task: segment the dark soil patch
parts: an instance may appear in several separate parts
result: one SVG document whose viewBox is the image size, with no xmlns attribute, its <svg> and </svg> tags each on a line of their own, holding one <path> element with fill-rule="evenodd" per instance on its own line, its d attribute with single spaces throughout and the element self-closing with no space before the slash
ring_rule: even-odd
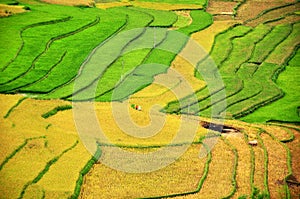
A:
<svg viewBox="0 0 300 199">
<path fill-rule="evenodd" d="M 240 129 L 235 128 L 230 126 L 219 124 L 213 123 L 202 121 L 201 120 L 200 125 L 203 127 L 207 129 L 208 129 L 222 133 L 236 133 L 240 132 Z"/>
</svg>

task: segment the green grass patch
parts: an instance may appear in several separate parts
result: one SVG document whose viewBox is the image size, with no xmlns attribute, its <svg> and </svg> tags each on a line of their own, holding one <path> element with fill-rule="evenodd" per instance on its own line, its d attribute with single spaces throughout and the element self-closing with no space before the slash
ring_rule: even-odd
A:
<svg viewBox="0 0 300 199">
<path fill-rule="evenodd" d="M 300 95 L 299 92 L 294 92 L 300 89 L 300 76 L 298 71 L 300 56 L 300 52 L 298 48 L 297 52 L 285 68 L 285 69 L 279 76 L 276 82 L 278 86 L 282 89 L 285 94 L 284 98 L 278 100 L 266 106 L 259 109 L 253 113 L 247 116 L 242 118 L 243 121 L 250 122 L 265 122 L 269 120 L 293 121 L 300 121 L 300 117 L 298 111 Z"/>
<path fill-rule="evenodd" d="M 292 30 L 292 26 L 290 25 L 279 25 L 281 26 L 276 26 L 265 38 L 256 45 L 252 56 L 249 62 L 253 62 L 260 63 L 264 61 L 271 52 L 275 49 L 277 45 L 286 39 L 291 32 Z"/>
<path fill-rule="evenodd" d="M 290 35 L 282 42 L 275 48 L 265 61 L 268 62 L 277 64 L 281 65 L 285 65 L 287 61 L 289 61 L 291 55 L 293 54 L 294 50 L 299 43 L 300 27 L 300 23 L 295 23 L 297 24 L 293 24 L 292 31 Z"/>
<path fill-rule="evenodd" d="M 15 73 L 19 75 L 5 82 L 5 86 L 0 87 L 0 91 L 8 91 L 34 83 L 39 80 L 47 74 L 49 70 L 52 70 L 52 68 L 60 64 L 65 57 L 67 50 L 59 51 L 59 49 L 49 51 L 49 47 L 55 42 L 64 38 L 71 36 L 99 23 L 99 18 L 97 18 L 92 21 L 70 32 L 61 33 L 55 29 L 58 28 L 58 30 L 64 30 L 63 26 L 64 27 L 68 27 L 68 24 L 66 24 L 65 20 L 61 20 L 60 25 L 54 24 L 50 24 L 55 27 L 48 27 L 47 25 L 39 26 L 39 28 L 29 29 L 35 31 L 30 31 L 27 37 L 31 37 L 30 41 L 25 41 L 25 44 L 30 43 L 28 46 L 24 45 L 17 58 L 20 58 L 13 61 L 5 70 L 2 74 L 6 74 Z M 37 38 L 29 36 L 30 35 L 38 35 L 40 31 L 47 32 L 52 32 L 46 30 L 50 29 L 54 29 L 55 35 L 46 35 L 45 40 L 41 41 Z M 29 57 L 30 51 L 35 51 L 37 52 L 42 51 L 37 55 L 30 55 L 33 57 Z M 30 66 L 26 69 L 26 67 L 18 68 L 17 66 L 21 65 L 21 64 Z M 46 43 L 46 48 L 36 42 Z M 27 57 L 28 63 L 24 62 L 25 58 L 23 57 Z M 47 37 L 51 37 L 50 41 L 46 41 Z M 42 49 L 33 49 L 37 46 Z M 25 51 L 25 55 L 23 55 L 23 51 Z M 28 62 L 32 59 L 31 63 Z M 70 19 L 69 17 L 65 19 Z M 23 69 L 23 71 L 20 70 Z"/>
<path fill-rule="evenodd" d="M 119 15 L 119 17 L 114 19 L 114 23 L 109 19 L 113 12 L 108 13 L 97 9 L 82 9 L 71 7 L 66 7 L 43 5 L 35 8 L 32 13 L 48 12 L 56 14 L 59 16 L 63 14 L 65 18 L 70 19 L 67 21 L 59 21 L 60 23 L 47 24 L 43 23 L 28 29 L 22 33 L 24 40 L 24 45 L 15 60 L 3 71 L 0 74 L 2 82 L 8 81 L 26 74 L 26 77 L 18 79 L 18 81 L 11 84 L 2 86 L 2 91 L 27 84 L 38 80 L 47 74 L 47 78 L 35 84 L 22 89 L 23 92 L 46 92 L 76 76 L 79 68 L 82 62 L 95 47 L 120 28 L 124 24 L 126 19 L 124 15 Z M 67 52 L 62 61 L 48 74 L 48 73 L 50 67 L 55 65 L 65 52 Z M 38 18 L 31 15 L 27 14 L 15 16 L 15 18 L 19 18 L 23 19 L 30 18 Z M 44 20 L 48 18 L 38 15 L 39 19 Z M 13 24 L 13 20 L 6 23 Z M 100 15 L 101 22 L 98 20 Z M 65 16 L 69 15 L 71 18 Z"/>
<path fill-rule="evenodd" d="M 73 79 L 65 85 L 58 86 L 56 90 L 48 95 L 41 97 L 45 98 L 49 98 L 70 97 L 74 91 L 75 93 L 80 91 L 90 86 L 101 77 L 103 73 L 111 64 L 115 62 L 127 45 L 137 39 L 141 35 L 143 34 L 143 29 L 140 29 L 127 32 L 125 36 L 121 34 L 122 35 L 115 35 L 107 40 L 92 52 L 82 66 L 82 69 L 78 75 L 73 75 Z M 152 22 L 152 18 L 147 15 L 143 13 L 128 9 L 124 8 L 119 8 L 117 9 L 111 9 L 114 10 L 124 12 L 124 14 L 119 17 L 124 18 L 126 13 L 128 14 L 128 18 L 127 23 L 122 29 L 123 31 L 138 27 L 142 27 Z M 112 28 L 109 25 L 111 22 L 110 18 L 105 18 L 107 24 L 104 26 L 108 29 Z M 116 27 L 121 27 L 121 24 L 116 24 L 115 23 Z M 76 87 L 74 87 L 74 82 L 76 76 Z M 45 80 L 50 81 L 50 76 Z M 41 85 L 36 85 L 39 90 Z M 92 33 L 89 37 L 95 37 Z M 144 20 L 138 20 L 138 18 L 142 18 Z M 97 72 L 95 72 L 95 68 L 97 68 Z M 108 34 L 103 33 L 104 36 Z M 59 80 L 62 81 L 61 77 Z"/>
<path fill-rule="evenodd" d="M 122 81 L 116 86 L 114 91 L 109 92 L 97 99 L 101 101 L 116 100 L 121 100 L 126 98 L 130 95 L 144 88 L 150 84 L 153 80 L 155 75 L 166 72 L 171 63 L 175 57 L 180 51 L 184 46 L 187 41 L 187 36 L 186 38 L 181 36 L 178 39 L 178 33 L 172 31 L 168 31 L 165 39 L 154 48 L 145 59 L 142 63 L 145 64 L 139 66 Z M 203 29 L 209 26 L 212 22 L 210 20 L 212 16 L 202 11 L 194 11 L 192 17 L 199 17 L 189 27 L 185 28 L 179 29 L 179 31 L 188 35 L 195 31 Z M 199 22 L 201 18 L 203 21 Z"/>
<path fill-rule="evenodd" d="M 22 91 L 29 92 L 42 92 L 46 93 L 55 89 L 61 87 L 65 84 L 75 79 L 81 67 L 82 63 L 99 43 L 104 41 L 109 38 L 109 36 L 113 34 L 125 25 L 126 20 L 124 15 L 120 15 L 112 25 L 111 21 L 108 17 L 104 15 L 98 26 L 94 26 L 90 28 L 85 31 L 78 33 L 71 37 L 65 38 L 62 42 L 56 43 L 58 44 L 52 47 L 55 52 L 61 52 L 68 51 L 62 62 L 52 70 L 48 77 L 41 81 L 26 88 L 22 89 Z M 74 88 L 71 86 L 71 90 Z M 97 36 L 95 39 L 95 34 Z M 51 59 L 51 55 L 49 58 Z"/>
<path fill-rule="evenodd" d="M 148 28 L 137 38 L 133 41 L 127 44 L 122 51 L 123 55 L 119 56 L 113 63 L 106 68 L 104 72 L 98 80 L 92 85 L 81 92 L 74 96 L 76 100 L 92 99 L 95 98 L 100 101 L 110 101 L 111 94 L 114 88 L 128 83 L 129 80 L 125 80 L 132 77 L 137 75 L 132 74 L 136 68 L 143 64 L 147 58 L 152 52 L 154 41 L 154 39 L 158 46 L 165 38 L 167 33 L 166 29 L 152 28 Z M 132 89 L 130 90 L 126 90 L 125 93 L 127 92 L 132 93 Z M 157 68 L 152 68 L 154 72 Z M 152 76 L 147 73 L 146 76 Z M 134 77 L 135 80 L 138 77 Z M 149 84 L 149 81 L 146 82 Z"/>
<path fill-rule="evenodd" d="M 1 0 L 0 3 L 1 4 L 14 5 L 18 5 L 18 1 L 12 0 Z"/>
<path fill-rule="evenodd" d="M 253 75 L 256 71 L 258 67 L 258 66 L 254 64 L 245 63 L 243 64 L 242 64 L 237 74 L 239 78 L 243 80 L 243 89 L 239 92 L 231 97 L 227 97 L 226 100 L 227 105 L 224 110 L 224 108 L 220 110 L 218 114 L 220 115 L 227 109 L 232 106 L 257 95 L 261 92 L 262 92 L 262 86 L 259 81 L 253 79 Z M 230 113 L 227 113 L 227 116 L 231 118 Z"/>
<path fill-rule="evenodd" d="M 235 72 L 239 69 L 241 65 L 249 60 L 255 47 L 255 44 L 259 42 L 261 40 L 269 33 L 271 29 L 269 26 L 264 25 L 260 25 L 250 31 L 242 37 L 234 38 L 232 41 L 232 49 L 228 57 L 221 65 L 221 71 L 220 69 L 221 74 L 223 74 L 235 76 Z"/>
<path fill-rule="evenodd" d="M 216 36 L 215 39 L 210 55 L 214 61 L 216 65 L 216 66 L 220 67 L 223 62 L 228 58 L 232 50 L 232 41 L 233 39 L 241 37 L 247 34 L 252 29 L 249 27 L 238 25 L 229 28 Z M 198 67 L 200 67 L 205 64 L 205 60 L 202 62 L 200 62 Z"/>
<path fill-rule="evenodd" d="M 51 14 L 43 12 L 42 10 L 37 9 L 33 6 L 32 12 L 28 12 L 16 15 L 9 17 L 0 18 L 0 35 L 1 39 L 0 42 L 0 46 L 4 46 L 0 49 L 0 53 L 5 56 L 0 56 L 0 68 L 3 70 L 11 61 L 15 59 L 19 52 L 23 47 L 22 32 L 28 29 L 39 26 L 45 24 L 50 24 L 60 19 L 63 19 L 67 17 L 54 11 L 56 10 L 51 8 L 49 10 Z M 4 80 L 8 79 L 6 77 Z"/>
<path fill-rule="evenodd" d="M 283 93 L 271 79 L 273 75 L 280 67 L 280 66 L 272 64 L 264 63 L 263 63 L 258 69 L 254 76 L 253 75 L 253 79 L 260 81 L 258 82 L 263 82 L 262 87 L 262 92 L 261 92 L 253 97 L 239 103 L 234 106 L 228 108 L 227 111 L 232 113 L 234 118 L 239 118 L 249 114 L 253 112 L 257 109 L 265 105 L 282 97 Z"/>
<path fill-rule="evenodd" d="M 123 38 L 118 33 L 137 28 L 152 26 L 171 27 L 177 20 L 177 16 L 174 12 L 153 10 L 149 9 L 120 7 L 101 10 L 94 8 L 84 9 L 54 5 L 41 4 L 43 5 L 32 5 L 32 12 L 12 17 L 5 22 L 16 29 L 14 34 L 7 36 L 6 42 L 14 37 L 18 38 L 19 50 L 15 51 L 15 55 L 11 52 L 10 58 L 2 68 L 0 86 L 0 92 L 14 93 L 21 92 L 35 94 L 39 98 L 46 99 L 57 98 L 72 99 L 72 94 L 76 95 L 79 101 L 91 98 L 85 94 L 96 89 L 96 96 L 108 94 L 99 100 L 110 100 L 111 91 L 116 87 L 122 88 L 131 88 L 135 81 L 139 83 L 133 89 L 128 91 L 127 96 L 150 84 L 153 80 L 153 76 L 165 72 L 171 62 L 183 47 L 187 39 L 178 40 L 170 30 L 162 43 L 163 34 L 160 28 L 156 33 L 155 28 L 146 42 L 141 39 L 146 32 L 142 29 L 131 33 Z M 190 15 L 194 20 L 190 26 L 178 30 L 187 35 L 208 27 L 212 22 L 212 16 L 200 10 L 193 10 Z M 134 69 L 142 64 L 155 63 L 160 66 L 155 69 L 150 70 L 144 66 L 138 67 L 139 74 L 135 74 Z M 151 46 L 139 52 L 129 53 L 132 48 L 147 44 L 150 40 Z M 163 49 L 172 49 L 172 53 L 153 48 L 159 46 Z M 121 75 L 119 64 L 125 61 L 126 67 L 122 66 Z M 44 13 L 52 13 L 50 18 Z M 13 47 L 11 43 L 12 48 L 17 49 L 17 44 Z M 135 80 L 125 80 L 131 77 Z M 38 14 L 40 21 L 36 20 Z M 122 57 L 123 52 L 127 54 Z M 163 67 L 158 64 L 167 65 Z M 76 88 L 74 85 L 76 79 Z M 97 84 L 99 80 L 101 85 Z"/>
<path fill-rule="evenodd" d="M 134 7 L 133 8 L 129 8 L 140 12 L 146 13 L 150 15 L 154 18 L 154 20 L 151 24 L 150 22 L 150 26 L 157 27 L 171 27 L 177 20 L 177 15 L 174 13 L 175 12 L 150 9 Z"/>
<path fill-rule="evenodd" d="M 196 93 L 200 107 L 199 111 L 201 116 L 211 117 L 212 112 L 217 110 L 219 116 L 226 112 L 226 117 L 233 118 L 240 118 L 252 113 L 256 110 L 281 98 L 283 98 L 284 94 L 273 81 L 275 81 L 278 75 L 284 69 L 280 64 L 285 63 L 289 58 L 292 51 L 290 45 L 297 45 L 296 37 L 299 35 L 298 24 L 290 25 L 278 26 L 273 29 L 269 26 L 261 24 L 253 29 L 243 26 L 234 26 L 216 36 L 214 45 L 210 53 L 216 64 L 220 69 L 226 93 L 225 97 L 221 92 L 215 94 L 214 90 L 218 91 L 222 85 L 219 85 L 219 89 L 211 89 L 209 94 L 208 89 L 204 89 Z M 179 103 L 173 102 L 168 104 L 166 111 L 170 113 L 180 113 Z M 204 68 L 210 65 L 209 59 L 205 59 L 199 62 L 198 68 Z M 194 110 L 193 106 L 198 107 L 192 104 L 183 107 L 182 113 L 187 113 L 188 110 Z M 266 62 L 272 58 L 274 64 L 263 62 L 267 58 Z M 227 108 L 223 106 L 225 98 L 226 97 Z M 291 88 L 292 84 L 286 85 L 286 87 Z M 250 117 L 259 120 L 257 116 Z M 283 53 L 283 50 L 287 51 L 289 53 Z M 296 64 L 297 61 L 290 60 Z M 290 72 L 287 77 L 292 76 Z M 295 109 L 294 115 L 298 113 Z M 286 111 L 287 115 L 291 110 Z M 199 78 L 199 73 L 195 75 Z M 294 104 L 298 101 L 294 99 Z M 186 98 L 182 101 L 188 101 Z M 264 115 L 270 115 L 268 112 Z"/>
<path fill-rule="evenodd" d="M 233 78 L 223 77 L 224 87 L 225 85 L 225 91 L 223 92 L 219 92 L 215 94 L 211 95 L 203 100 L 199 100 L 199 110 L 195 113 L 199 113 L 200 116 L 209 116 L 216 113 L 221 112 L 222 108 L 226 107 L 226 104 L 224 104 L 224 100 L 240 92 L 243 88 L 243 83 L 240 79 L 236 78 Z M 191 110 L 193 110 L 193 107 L 190 107 Z M 214 113 L 212 113 L 212 108 L 213 110 Z"/>
<path fill-rule="evenodd" d="M 182 28 L 188 26 L 190 22 L 190 18 L 186 16 L 184 16 L 180 14 L 178 14 L 177 19 L 177 20 L 173 25 L 173 27 L 178 28 Z"/>
<path fill-rule="evenodd" d="M 190 13 L 190 15 L 192 19 L 192 23 L 188 26 L 186 26 L 177 30 L 178 31 L 183 33 L 187 35 L 191 35 L 191 34 L 202 30 L 210 26 L 213 22 L 213 20 L 212 15 L 202 10 L 192 10 Z"/>
<path fill-rule="evenodd" d="M 243 93 L 248 92 L 243 90 L 246 81 L 252 81 L 252 79 L 247 76 L 245 80 L 243 74 L 237 77 L 236 73 L 242 65 L 244 63 L 248 61 L 251 55 L 256 43 L 258 42 L 268 34 L 270 30 L 270 27 L 264 25 L 260 25 L 254 29 L 249 30 L 248 28 L 241 26 L 237 26 L 224 32 L 224 34 L 218 35 L 217 39 L 223 38 L 219 41 L 223 44 L 218 48 L 219 43 L 215 44 L 210 56 L 218 57 L 217 64 L 219 65 L 220 71 L 225 88 L 226 94 L 220 92 L 212 96 L 213 93 L 210 87 L 210 92 L 211 97 L 207 97 L 199 100 L 198 99 L 200 108 L 196 113 L 201 112 L 200 115 L 209 117 L 212 113 L 212 108 L 220 114 L 224 109 L 224 99 L 233 97 L 239 100 L 242 95 L 239 95 L 239 97 L 234 97 L 236 95 L 243 91 Z M 223 51 L 228 52 L 228 56 L 221 59 L 217 56 L 223 47 Z M 236 34 L 239 34 L 239 32 L 234 32 L 235 34 L 231 33 L 235 29 L 242 30 L 240 36 Z M 206 63 L 206 59 L 205 61 L 200 62 L 199 67 L 203 68 Z M 243 70 L 239 73 L 249 72 L 250 71 Z M 201 92 L 207 92 L 205 89 Z M 219 85 L 220 88 L 224 85 Z M 227 43 L 230 45 L 223 45 Z M 206 73 L 202 75 L 207 75 Z M 231 104 L 235 102 L 234 100 Z M 194 107 L 187 107 L 190 108 Z"/>
</svg>

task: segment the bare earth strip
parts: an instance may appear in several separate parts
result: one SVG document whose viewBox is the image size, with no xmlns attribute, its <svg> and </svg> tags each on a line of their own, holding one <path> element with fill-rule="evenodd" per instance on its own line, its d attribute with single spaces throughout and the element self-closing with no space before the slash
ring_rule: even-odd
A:
<svg viewBox="0 0 300 199">
<path fill-rule="evenodd" d="M 287 174 L 288 173 L 287 164 L 287 156 L 286 151 L 279 143 L 274 140 L 268 135 L 266 134 L 262 134 L 262 138 L 265 145 L 268 151 L 268 156 L 269 160 L 268 165 L 268 180 L 270 193 L 270 197 L 273 198 L 281 198 L 285 196 L 284 194 L 284 190 L 283 186 L 284 182 L 284 178 Z"/>
<path fill-rule="evenodd" d="M 209 1 L 208 7 L 206 11 L 213 15 L 233 15 L 233 9 L 237 2 L 223 1 L 216 1 L 212 0 L 214 1 Z"/>
<path fill-rule="evenodd" d="M 255 18 L 258 14 L 265 10 L 275 7 L 279 6 L 284 5 L 287 3 L 295 2 L 292 0 L 277 1 L 271 0 L 263 1 L 257 0 L 248 0 L 243 4 L 241 5 L 237 12 L 237 14 L 236 19 L 244 21 Z"/>
<path fill-rule="evenodd" d="M 295 23 L 299 21 L 300 21 L 300 16 L 298 15 L 290 15 L 285 17 L 280 20 L 268 23 L 268 25 L 275 26 L 282 24 Z"/>
</svg>

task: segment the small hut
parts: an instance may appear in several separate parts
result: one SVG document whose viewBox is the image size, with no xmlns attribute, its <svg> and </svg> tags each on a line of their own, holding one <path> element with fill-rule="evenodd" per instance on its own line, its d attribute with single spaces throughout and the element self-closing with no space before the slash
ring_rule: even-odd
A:
<svg viewBox="0 0 300 199">
<path fill-rule="evenodd" d="M 247 143 L 252 146 L 257 146 L 258 144 L 257 140 L 252 140 Z"/>
<path fill-rule="evenodd" d="M 132 104 L 131 107 L 136 110 L 141 111 L 142 109 L 143 108 L 139 105 Z"/>
</svg>

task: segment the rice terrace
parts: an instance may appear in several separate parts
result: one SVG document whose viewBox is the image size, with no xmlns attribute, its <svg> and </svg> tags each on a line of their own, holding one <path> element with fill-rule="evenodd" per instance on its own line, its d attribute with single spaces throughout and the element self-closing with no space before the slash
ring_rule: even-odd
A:
<svg viewBox="0 0 300 199">
<path fill-rule="evenodd" d="M 75 198 L 115 199 L 130 198 L 191 198 L 216 199 L 223 198 L 300 199 L 300 0 L 84 0 L 0 0 L 0 199 L 21 198 L 48 199 Z"/>
</svg>

